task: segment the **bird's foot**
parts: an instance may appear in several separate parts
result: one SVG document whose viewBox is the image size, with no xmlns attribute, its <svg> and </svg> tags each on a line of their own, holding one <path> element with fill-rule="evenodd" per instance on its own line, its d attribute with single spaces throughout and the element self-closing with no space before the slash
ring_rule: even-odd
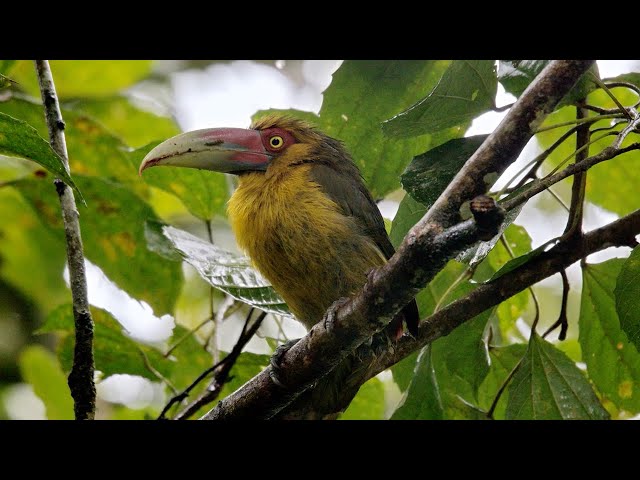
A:
<svg viewBox="0 0 640 480">
<path fill-rule="evenodd" d="M 335 301 L 328 309 L 323 319 L 323 324 L 326 331 L 330 333 L 333 329 L 337 321 L 337 313 L 338 309 L 348 302 L 350 298 L 342 297 Z"/>
<path fill-rule="evenodd" d="M 282 360 L 284 356 L 290 348 L 294 346 L 300 339 L 294 339 L 286 342 L 278 346 L 275 351 L 270 360 L 271 370 L 269 373 L 271 380 L 278 386 L 285 389 L 287 388 L 285 384 L 280 380 L 280 373 L 282 369 L 281 364 Z"/>
</svg>

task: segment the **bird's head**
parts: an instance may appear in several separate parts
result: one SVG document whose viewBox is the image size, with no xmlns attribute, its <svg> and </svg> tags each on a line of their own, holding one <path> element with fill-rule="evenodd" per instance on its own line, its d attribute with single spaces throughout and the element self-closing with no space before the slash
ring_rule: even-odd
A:
<svg viewBox="0 0 640 480">
<path fill-rule="evenodd" d="M 250 172 L 266 172 L 271 168 L 291 168 L 313 159 L 332 158 L 350 158 L 340 142 L 321 133 L 308 123 L 291 117 L 279 115 L 269 115 L 254 122 L 249 129 L 231 128 L 218 128 L 197 130 L 181 134 L 164 141 L 149 152 L 142 161 L 139 170 L 140 175 L 147 168 L 155 166 L 172 166 L 194 168 L 241 175 Z"/>
</svg>

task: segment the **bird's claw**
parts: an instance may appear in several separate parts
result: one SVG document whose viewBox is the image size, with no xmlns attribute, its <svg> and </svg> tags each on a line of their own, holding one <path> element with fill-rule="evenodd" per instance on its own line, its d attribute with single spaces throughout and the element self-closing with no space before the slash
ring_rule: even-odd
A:
<svg viewBox="0 0 640 480">
<path fill-rule="evenodd" d="M 349 301 L 349 298 L 343 297 L 335 301 L 327 310 L 323 319 L 323 324 L 326 331 L 330 333 L 333 329 L 336 323 L 337 319 L 337 313 L 338 309 Z"/>
<path fill-rule="evenodd" d="M 271 369 L 269 373 L 271 380 L 278 386 L 284 389 L 287 389 L 286 385 L 280 380 L 280 373 L 282 369 L 281 364 L 282 360 L 284 356 L 290 348 L 294 346 L 300 339 L 294 339 L 286 342 L 278 346 L 275 351 L 270 360 Z"/>
</svg>

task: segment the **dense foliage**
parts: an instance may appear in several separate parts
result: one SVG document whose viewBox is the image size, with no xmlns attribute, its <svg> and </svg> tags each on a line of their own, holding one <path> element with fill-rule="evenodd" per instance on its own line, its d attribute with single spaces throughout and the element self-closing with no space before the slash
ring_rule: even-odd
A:
<svg viewBox="0 0 640 480">
<path fill-rule="evenodd" d="M 151 169 L 142 178 L 137 173 L 141 158 L 160 141 L 180 132 L 175 120 L 141 107 L 126 89 L 152 75 L 152 61 L 51 61 L 52 71 L 62 105 L 70 161 L 71 179 L 45 139 L 49 138 L 32 61 L 0 61 L 0 316 L 22 318 L 23 336 L 35 336 L 16 342 L 21 351 L 7 359 L 0 356 L 0 390 L 19 380 L 31 385 L 45 405 L 48 419 L 73 418 L 73 404 L 65 380 L 73 362 L 73 315 L 64 274 L 65 236 L 53 179 L 58 175 L 76 189 L 86 258 L 133 299 L 146 302 L 156 316 L 171 315 L 177 319 L 171 337 L 163 342 L 140 341 L 112 310 L 94 307 L 96 368 L 104 380 L 113 374 L 137 375 L 159 383 L 166 399 L 188 386 L 231 348 L 216 351 L 216 337 L 221 331 L 223 316 L 243 323 L 249 308 L 245 303 L 271 313 L 259 331 L 272 350 L 285 339 L 286 305 L 241 254 L 212 241 L 217 231 L 228 235 L 225 207 L 232 185 L 223 175 L 187 169 Z M 558 328 L 545 337 L 545 330 L 559 318 L 560 308 L 539 308 L 546 301 L 558 306 L 562 289 L 536 289 L 536 299 L 528 289 L 485 312 L 390 368 L 391 374 L 369 380 L 342 418 L 485 419 L 490 410 L 494 419 L 623 419 L 640 413 L 640 247 L 598 264 L 582 261 L 582 291 L 572 285 L 567 339 L 558 340 Z M 498 83 L 517 98 L 545 65 L 545 61 L 344 61 L 326 90 L 319 114 L 291 110 L 292 114 L 311 120 L 330 135 L 345 141 L 375 199 L 401 200 L 388 232 L 395 246 L 425 213 L 486 135 L 463 137 L 474 118 L 495 109 Z M 603 111 L 618 108 L 610 93 L 625 107 L 639 102 L 640 73 L 604 80 L 605 89 L 595 69 L 587 74 L 544 122 L 535 138 L 542 150 L 554 146 L 538 170 L 539 176 L 574 161 L 575 134 L 556 146 L 557 139 L 576 126 L 576 103 L 595 106 L 590 113 L 604 117 L 591 123 L 590 156 L 612 143 L 611 135 L 629 124 L 625 117 Z M 499 236 L 475 246 L 450 262 L 417 297 L 421 319 L 536 255 L 529 232 L 517 222 L 520 208 L 509 213 Z M 622 217 L 639 208 L 640 151 L 632 151 L 594 167 L 587 176 L 585 201 Z M 269 354 L 242 352 L 218 398 L 226 396 L 269 364 Z M 102 402 L 97 416 L 104 418 L 156 418 L 162 408 L 158 402 L 139 410 Z M 556 186 L 557 193 L 568 204 L 571 197 L 571 177 Z M 225 330 L 232 338 L 217 342 L 233 346 L 237 331 Z M 191 392 L 192 399 L 207 385 L 205 380 Z M 637 141 L 637 131 L 629 135 L 624 145 Z M 218 333 L 211 327 L 217 315 Z"/>
</svg>

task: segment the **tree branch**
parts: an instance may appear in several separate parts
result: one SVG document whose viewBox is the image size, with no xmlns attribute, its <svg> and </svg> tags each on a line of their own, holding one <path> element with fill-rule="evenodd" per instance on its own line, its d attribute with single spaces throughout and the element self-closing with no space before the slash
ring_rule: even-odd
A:
<svg viewBox="0 0 640 480">
<path fill-rule="evenodd" d="M 558 243 L 552 248 L 492 282 L 481 285 L 470 293 L 446 306 L 421 322 L 418 335 L 415 339 L 405 336 L 401 338 L 393 352 L 389 352 L 377 360 L 378 366 L 371 371 L 373 376 L 388 368 L 413 352 L 440 337 L 446 335 L 466 321 L 507 299 L 541 280 L 564 270 L 577 261 L 593 253 L 614 246 L 629 246 L 635 244 L 635 236 L 640 234 L 640 209 L 629 215 L 588 233 L 575 241 Z"/>
<path fill-rule="evenodd" d="M 57 178 L 54 182 L 60 201 L 67 245 L 67 261 L 69 269 L 75 327 L 75 342 L 73 366 L 68 379 L 68 383 L 74 402 L 75 419 L 86 420 L 94 419 L 96 394 L 94 378 L 93 337 L 93 322 L 88 304 L 87 286 L 79 217 L 72 189 Z M 65 124 L 62 117 L 48 60 L 34 60 L 39 83 L 51 145 L 62 160 L 66 171 L 70 172 L 64 132 Z"/>
<path fill-rule="evenodd" d="M 283 389 L 271 381 L 269 366 L 240 389 L 220 402 L 204 419 L 256 418 L 271 418 L 331 370 L 360 345 L 386 326 L 391 320 L 435 275 L 447 262 L 465 248 L 488 235 L 485 215 L 477 219 L 480 229 L 472 219 L 455 225 L 460 218 L 459 211 L 463 203 L 485 193 L 488 187 L 516 158 L 533 134 L 537 127 L 591 65 L 594 61 L 554 61 L 549 64 L 524 92 L 497 128 L 469 160 L 425 216 L 411 229 L 394 255 L 384 266 L 371 272 L 363 288 L 349 300 L 330 313 L 335 319 L 329 332 L 325 321 L 320 322 L 282 357 L 279 378 L 289 388 Z"/>
</svg>

